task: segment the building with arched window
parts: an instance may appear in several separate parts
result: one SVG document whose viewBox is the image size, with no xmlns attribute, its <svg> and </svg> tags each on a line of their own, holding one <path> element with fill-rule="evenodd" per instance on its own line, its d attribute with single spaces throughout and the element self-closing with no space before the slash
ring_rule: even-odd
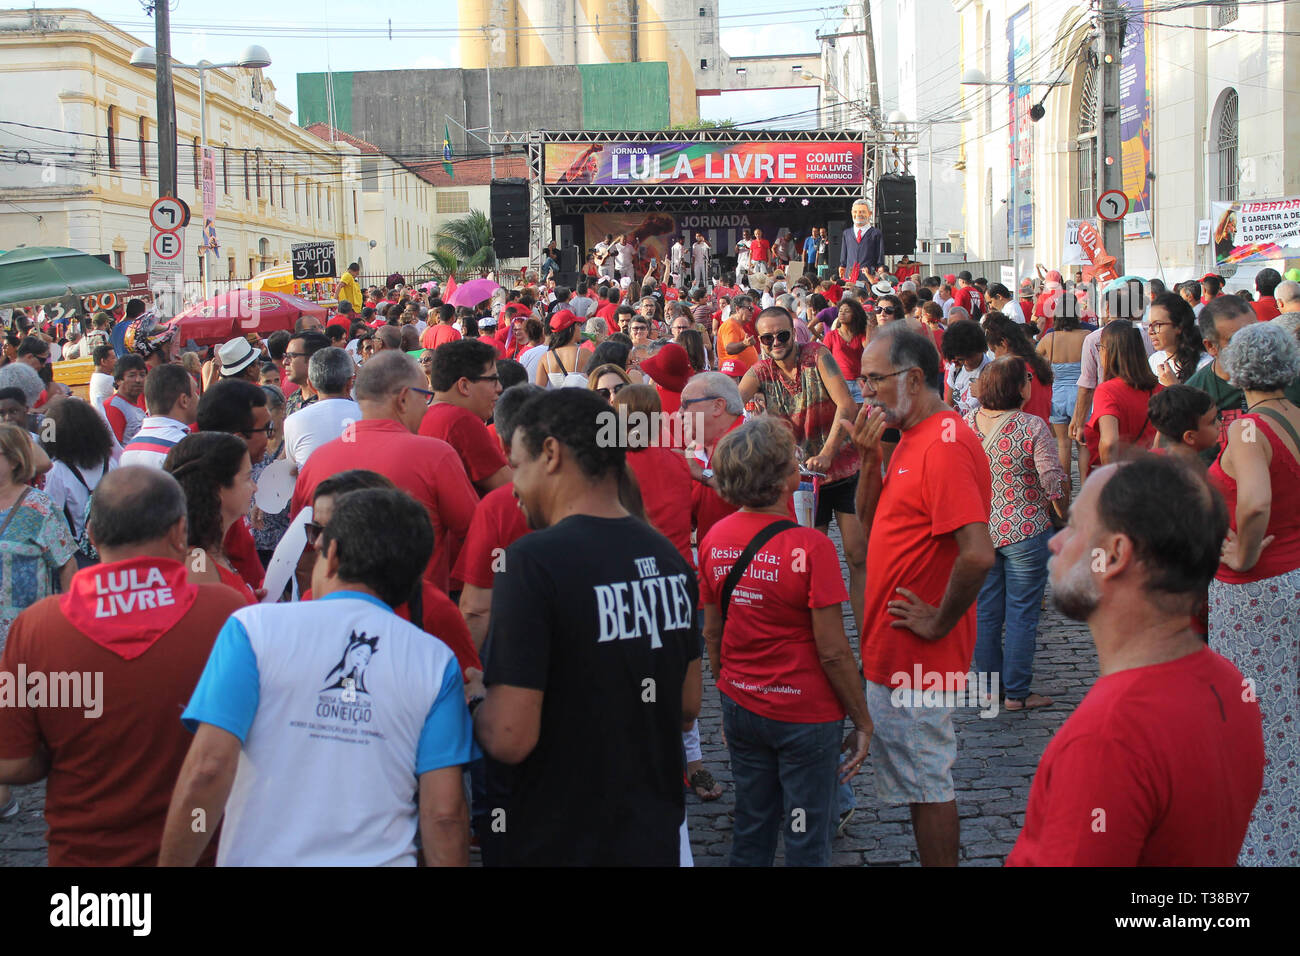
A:
<svg viewBox="0 0 1300 956">
<path fill-rule="evenodd" d="M 159 194 L 155 73 L 129 66 L 132 54 L 144 41 L 82 10 L 0 11 L 0 96 L 8 119 L 38 127 L 50 150 L 73 158 L 55 177 L 42 177 L 42 164 L 0 163 L 0 189 L 11 203 L 0 206 L 0 235 L 21 237 L 27 245 L 67 246 L 106 257 L 129 276 L 140 277 L 147 271 L 148 209 Z M 248 264 L 287 262 L 293 243 L 331 238 L 337 245 L 337 261 L 345 264 L 370 253 L 350 215 L 312 220 L 283 195 L 288 175 L 315 180 L 334 192 L 333 209 L 352 209 L 350 194 L 360 188 L 342 175 L 344 160 L 359 152 L 348 143 L 326 144 L 295 125 L 289 107 L 276 101 L 274 83 L 258 69 L 213 69 L 206 73 L 207 137 L 216 158 L 215 223 L 219 249 L 207 262 L 210 292 L 220 292 L 232 281 L 243 282 Z M 178 141 L 178 192 L 193 213 L 185 234 L 186 280 L 198 290 L 203 221 L 201 133 L 198 112 L 198 76 L 193 70 L 177 69 L 173 73 Z M 275 191 L 273 167 L 280 175 L 279 202 L 268 202 Z"/>
<path fill-rule="evenodd" d="M 991 187 L 984 175 L 966 178 L 967 247 L 971 260 L 1006 258 L 1008 251 L 1007 219 L 995 213 L 1009 197 L 1013 182 L 1010 141 L 1017 131 L 1027 137 L 1028 153 L 1020 152 L 1031 182 L 1032 247 L 1021 252 L 1019 277 L 1032 276 L 1036 265 L 1073 271 L 1062 255 L 1071 220 L 1095 219 L 1100 176 L 1107 160 L 1121 164 L 1124 189 L 1132 204 L 1124 225 L 1123 272 L 1164 278 L 1167 283 L 1216 272 L 1229 277 L 1229 288 L 1249 288 L 1257 271 L 1269 265 L 1282 271 L 1300 262 L 1283 260 L 1216 264 L 1213 242 L 1200 242 L 1219 202 L 1280 199 L 1300 194 L 1300 116 L 1289 106 L 1285 78 L 1300 52 L 1300 11 L 1295 4 L 1206 3 L 1164 10 L 1144 23 L 1140 0 L 1120 0 L 1127 17 L 1120 94 L 1122 150 L 1109 156 L 1100 133 L 1105 71 L 1098 13 L 1079 0 L 950 0 L 960 19 L 957 56 L 962 71 L 977 66 L 997 87 L 962 87 L 961 102 L 971 118 L 962 129 L 960 149 L 965 168 L 991 172 Z M 1059 82 L 1059 86 L 1026 88 L 1029 104 L 1041 103 L 1046 114 L 1036 122 L 1014 117 L 1016 99 L 1010 86 L 1013 36 L 1023 25 L 1028 40 L 1015 60 L 1016 81 Z M 986 128 L 981 108 L 991 93 L 995 106 L 991 129 Z M 984 39 L 992 18 L 992 57 Z"/>
</svg>

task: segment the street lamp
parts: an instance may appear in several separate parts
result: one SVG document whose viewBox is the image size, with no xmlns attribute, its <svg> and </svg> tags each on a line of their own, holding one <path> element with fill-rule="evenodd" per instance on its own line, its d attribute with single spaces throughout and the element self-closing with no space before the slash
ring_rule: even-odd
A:
<svg viewBox="0 0 1300 956">
<path fill-rule="evenodd" d="M 933 129 L 935 125 L 964 123 L 970 119 L 968 115 L 962 114 L 957 116 L 945 119 L 919 120 L 914 125 L 924 125 L 928 127 L 927 147 L 928 183 L 928 218 L 927 231 L 929 247 L 928 262 L 929 275 L 935 275 L 935 244 L 933 218 L 934 203 L 933 196 L 934 171 L 933 164 Z M 913 123 L 901 109 L 890 112 L 888 120 L 891 125 L 908 125 Z"/>
<path fill-rule="evenodd" d="M 205 74 L 209 69 L 238 68 L 264 69 L 271 64 L 271 57 L 264 47 L 254 44 L 246 47 L 238 60 L 232 62 L 214 63 L 203 59 L 198 64 L 185 64 L 173 61 L 171 65 L 172 69 L 189 69 L 197 72 L 199 80 L 199 115 L 202 150 L 206 157 L 208 146 L 206 123 L 206 89 Z M 139 48 L 131 55 L 130 66 L 147 70 L 157 70 L 157 54 L 154 47 L 145 45 Z M 205 252 L 205 267 L 203 271 L 203 298 L 208 298 L 208 278 L 211 271 L 212 251 L 209 247 Z"/>
</svg>

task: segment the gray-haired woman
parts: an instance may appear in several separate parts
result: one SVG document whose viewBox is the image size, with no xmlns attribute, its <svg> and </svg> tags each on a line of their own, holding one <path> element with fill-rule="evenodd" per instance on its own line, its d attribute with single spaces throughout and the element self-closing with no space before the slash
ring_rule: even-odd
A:
<svg viewBox="0 0 1300 956">
<path fill-rule="evenodd" d="M 700 590 L 708 655 L 722 700 L 723 721 L 736 793 L 731 865 L 771 866 L 779 834 L 784 833 L 786 865 L 829 866 L 831 838 L 836 818 L 836 770 L 842 748 L 850 751 L 837 776 L 851 778 L 865 757 L 873 728 L 861 683 L 843 627 L 842 604 L 847 598 L 835 548 L 823 533 L 787 522 L 787 503 L 799 482 L 794 436 L 783 420 L 761 416 L 724 435 L 711 459 L 719 494 L 741 510 L 717 522 L 699 545 Z M 758 544 L 731 588 L 726 587 L 740 556 Z M 855 730 L 842 744 L 842 724 L 847 713 Z"/>
<path fill-rule="evenodd" d="M 1220 569 L 1209 590 L 1209 638 L 1211 646 L 1234 663 L 1250 683 L 1262 712 L 1266 762 L 1263 786 L 1238 859 L 1241 865 L 1296 865 L 1300 860 L 1300 788 L 1296 768 L 1300 755 L 1300 697 L 1295 686 L 1300 665 L 1300 479 L 1300 409 L 1285 397 L 1284 388 L 1300 377 L 1300 343 L 1272 323 L 1256 323 L 1238 331 L 1220 357 L 1231 384 L 1244 390 L 1247 413 L 1232 423 L 1224 450 L 1209 471 L 1210 481 L 1224 494 L 1231 526 L 1223 546 Z"/>
</svg>

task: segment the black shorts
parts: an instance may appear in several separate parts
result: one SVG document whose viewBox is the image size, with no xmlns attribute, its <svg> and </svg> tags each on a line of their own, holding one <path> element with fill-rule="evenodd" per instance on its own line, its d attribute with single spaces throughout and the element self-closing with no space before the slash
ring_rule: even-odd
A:
<svg viewBox="0 0 1300 956">
<path fill-rule="evenodd" d="M 821 485 L 818 492 L 814 526 L 819 528 L 828 526 L 834 513 L 855 514 L 855 499 L 858 480 L 858 474 L 846 478 Z"/>
</svg>

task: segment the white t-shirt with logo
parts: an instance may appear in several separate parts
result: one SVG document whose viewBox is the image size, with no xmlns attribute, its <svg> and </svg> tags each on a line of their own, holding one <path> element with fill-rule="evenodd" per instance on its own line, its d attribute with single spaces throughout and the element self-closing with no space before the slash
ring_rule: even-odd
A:
<svg viewBox="0 0 1300 956">
<path fill-rule="evenodd" d="M 182 720 L 193 731 L 202 722 L 232 733 L 243 745 L 226 809 L 217 862 L 219 866 L 415 866 L 419 775 L 435 770 L 469 763 L 476 755 L 459 663 L 445 644 L 400 618 L 375 596 L 345 590 L 306 603 L 257 605 L 237 610 L 222 628 Z"/>
</svg>

